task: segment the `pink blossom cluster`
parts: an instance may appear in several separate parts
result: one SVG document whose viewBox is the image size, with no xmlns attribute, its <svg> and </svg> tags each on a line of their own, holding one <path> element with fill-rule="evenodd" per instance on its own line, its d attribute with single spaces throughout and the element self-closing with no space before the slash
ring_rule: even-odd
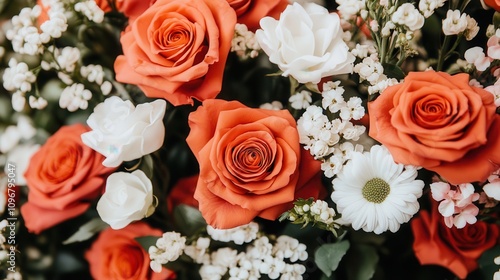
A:
<svg viewBox="0 0 500 280">
<path fill-rule="evenodd" d="M 479 208 L 472 203 L 479 199 L 480 195 L 474 192 L 474 186 L 469 183 L 460 184 L 456 186 L 443 182 L 435 182 L 430 185 L 433 199 L 440 202 L 438 208 L 439 212 L 444 218 L 446 226 L 450 228 L 454 225 L 458 228 L 464 228 L 468 224 L 474 224 L 477 220 L 476 216 L 479 214 Z"/>
</svg>

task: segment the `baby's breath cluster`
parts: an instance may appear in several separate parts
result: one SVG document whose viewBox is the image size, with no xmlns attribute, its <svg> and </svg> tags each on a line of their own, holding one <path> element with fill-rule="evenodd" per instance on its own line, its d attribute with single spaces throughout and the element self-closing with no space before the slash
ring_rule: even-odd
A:
<svg viewBox="0 0 500 280">
<path fill-rule="evenodd" d="M 259 225 L 252 221 L 250 224 L 223 230 L 207 226 L 208 236 L 199 236 L 188 244 L 186 244 L 186 238 L 175 232 L 167 232 L 157 242 L 156 246 L 150 247 L 151 267 L 155 272 L 161 272 L 161 265 L 176 260 L 180 255 L 185 254 L 195 263 L 201 265 L 199 272 L 202 279 L 207 280 L 228 279 L 232 280 L 245 279 L 260 279 L 263 274 L 272 279 L 301 279 L 306 270 L 305 266 L 297 262 L 305 261 L 308 257 L 307 247 L 296 239 L 285 235 L 277 237 L 264 235 L 259 229 Z M 245 245 L 241 248 L 227 247 L 220 247 L 220 242 L 231 242 L 237 245 Z M 217 246 L 211 247 L 213 241 L 218 241 Z"/>
<path fill-rule="evenodd" d="M 284 213 L 280 218 L 280 220 L 288 219 L 290 221 L 295 224 L 302 224 L 304 227 L 310 224 L 319 228 L 330 231 L 336 236 L 338 236 L 338 230 L 340 229 L 340 225 L 337 221 L 340 217 L 331 206 L 330 208 L 326 201 L 320 200 L 315 201 L 311 198 L 307 199 L 299 199 L 294 202 L 294 207 L 290 210 Z"/>
<path fill-rule="evenodd" d="M 59 104 L 62 108 L 74 111 L 88 108 L 88 101 L 93 97 L 86 92 L 97 92 L 107 96 L 112 90 L 112 80 L 108 74 L 107 77 L 101 65 L 83 65 L 82 60 L 82 49 L 86 49 L 80 42 L 75 46 L 54 47 L 58 41 L 71 27 L 70 23 L 82 21 L 86 22 L 101 23 L 104 18 L 104 13 L 93 0 L 84 1 L 66 0 L 42 0 L 43 8 L 39 5 L 23 8 L 20 13 L 11 19 L 10 26 L 6 32 L 6 37 L 12 44 L 13 51 L 21 55 L 33 56 L 39 60 L 38 66 L 32 68 L 24 62 L 18 62 L 12 57 L 3 75 L 3 87 L 13 93 L 12 100 L 13 109 L 19 112 L 25 109 L 26 103 L 33 109 L 42 109 L 46 107 L 48 102 L 41 94 L 36 84 L 38 75 L 42 71 L 54 71 L 59 79 L 66 87 L 61 92 Z M 39 19 L 42 13 L 47 13 L 48 20 L 40 23 Z M 82 85 L 86 89 L 81 89 Z"/>
<path fill-rule="evenodd" d="M 352 97 L 346 101 L 343 96 L 344 92 L 344 88 L 340 86 L 340 82 L 328 82 L 323 84 L 322 101 L 322 107 L 314 105 L 309 106 L 299 119 L 297 123 L 300 139 L 300 143 L 317 159 L 322 161 L 322 169 L 327 177 L 331 178 L 341 170 L 345 162 L 350 158 L 350 154 L 354 151 L 362 151 L 362 146 L 353 144 L 349 141 L 358 141 L 361 135 L 365 132 L 366 128 L 361 125 L 354 125 L 350 120 L 359 120 L 365 115 L 365 110 L 359 97 Z M 333 115 L 334 119 L 331 121 L 327 114 Z"/>
<path fill-rule="evenodd" d="M 244 24 L 237 23 L 235 27 L 235 31 L 233 39 L 231 45 L 231 51 L 236 53 L 236 54 L 241 60 L 245 60 L 255 58 L 259 55 L 261 48 L 256 39 L 255 40 L 255 35 L 252 31 L 248 30 L 247 26 Z"/>
<path fill-rule="evenodd" d="M 181 236 L 178 232 L 165 232 L 156 242 L 156 246 L 150 246 L 148 250 L 151 259 L 150 266 L 153 271 L 158 272 L 162 271 L 162 265 L 176 260 L 182 255 L 186 246 L 186 237 Z"/>
<path fill-rule="evenodd" d="M 259 226 L 256 222 L 251 222 L 251 223 L 233 228 L 224 230 L 220 229 L 216 229 L 209 225 L 207 227 L 207 232 L 213 240 L 225 242 L 233 242 L 238 245 L 241 245 L 245 243 L 248 243 L 256 239 L 259 231 Z"/>
</svg>

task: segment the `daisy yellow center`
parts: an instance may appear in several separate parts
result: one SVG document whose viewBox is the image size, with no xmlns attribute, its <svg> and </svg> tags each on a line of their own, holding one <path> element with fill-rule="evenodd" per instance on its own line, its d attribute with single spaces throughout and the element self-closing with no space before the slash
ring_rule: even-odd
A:
<svg viewBox="0 0 500 280">
<path fill-rule="evenodd" d="M 362 194 L 363 196 L 367 201 L 379 204 L 383 202 L 389 194 L 390 192 L 390 185 L 386 182 L 383 180 L 379 178 L 373 178 L 366 183 L 362 190 Z"/>
</svg>

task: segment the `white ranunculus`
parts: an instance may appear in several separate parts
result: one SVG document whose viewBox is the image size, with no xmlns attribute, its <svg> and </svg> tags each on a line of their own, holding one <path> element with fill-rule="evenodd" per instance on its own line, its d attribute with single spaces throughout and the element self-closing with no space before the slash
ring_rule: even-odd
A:
<svg viewBox="0 0 500 280">
<path fill-rule="evenodd" d="M 166 108 L 166 102 L 160 99 L 147 103 L 139 104 L 136 108 L 129 100 L 125 101 L 115 96 L 106 99 L 103 103 L 96 105 L 93 113 L 88 118 L 87 123 L 92 130 L 81 135 L 83 143 L 106 157 L 102 164 L 107 167 L 117 167 L 124 161 L 130 161 L 151 153 L 159 149 L 163 145 L 165 131 L 163 120 Z"/>
<path fill-rule="evenodd" d="M 105 192 L 99 200 L 97 204 L 97 211 L 102 220 L 108 224 L 114 229 L 119 229 L 123 228 L 134 221 L 140 220 L 148 216 L 154 208 L 153 199 L 152 183 L 142 170 L 137 170 L 131 173 L 119 172 L 111 174 L 107 179 Z"/>
<path fill-rule="evenodd" d="M 256 31 L 256 37 L 261 47 L 269 57 L 270 61 L 278 66 L 283 72 L 283 76 L 291 76 L 301 83 L 319 83 L 321 78 L 333 75 L 351 73 L 355 57 L 349 51 L 348 47 L 342 38 L 343 33 L 338 15 L 334 13 L 330 14 L 326 8 L 312 3 L 307 4 L 303 7 L 297 3 L 288 6 L 282 13 L 279 20 L 269 17 L 263 18 L 260 22 L 261 29 Z"/>
</svg>

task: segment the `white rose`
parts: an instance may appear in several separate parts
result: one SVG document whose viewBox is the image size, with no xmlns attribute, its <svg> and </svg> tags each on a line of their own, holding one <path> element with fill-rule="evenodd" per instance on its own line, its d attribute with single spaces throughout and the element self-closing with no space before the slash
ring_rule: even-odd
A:
<svg viewBox="0 0 500 280">
<path fill-rule="evenodd" d="M 142 170 L 137 170 L 131 173 L 119 172 L 111 174 L 107 179 L 105 192 L 99 200 L 97 204 L 97 211 L 102 220 L 108 224 L 114 229 L 119 229 L 123 228 L 134 221 L 140 220 L 149 215 L 154 208 L 153 203 L 153 198 L 152 183 Z"/>
<path fill-rule="evenodd" d="M 311 82 L 317 84 L 323 77 L 352 72 L 353 62 L 355 58 L 349 51 L 348 47 L 342 39 L 343 33 L 338 15 L 334 13 L 330 14 L 326 8 L 312 3 L 307 4 L 303 7 L 297 3 L 286 7 L 281 15 L 279 21 L 271 17 L 265 17 L 259 22 L 262 29 L 256 30 L 256 37 L 261 47 L 269 57 L 270 61 L 278 66 L 283 72 L 283 76 L 291 76 L 301 83 Z"/>
<path fill-rule="evenodd" d="M 125 101 L 116 96 L 112 96 L 96 106 L 93 113 L 88 118 L 87 123 L 92 130 L 81 135 L 83 143 L 106 157 L 102 164 L 107 167 L 117 167 L 124 161 L 130 161 L 151 153 L 159 149 L 163 145 L 165 131 L 163 120 L 166 108 L 166 101 L 159 99 L 153 102 L 140 104 L 136 107 L 129 101 Z"/>
</svg>

